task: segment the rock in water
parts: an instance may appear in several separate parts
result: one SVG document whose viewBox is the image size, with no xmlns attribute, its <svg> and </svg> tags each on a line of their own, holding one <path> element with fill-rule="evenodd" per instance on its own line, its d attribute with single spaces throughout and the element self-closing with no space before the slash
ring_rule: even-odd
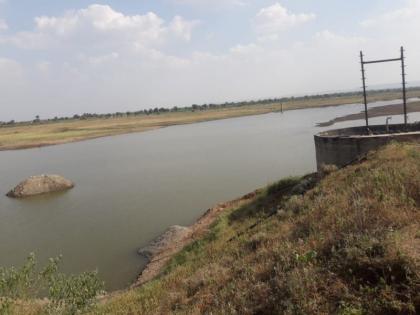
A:
<svg viewBox="0 0 420 315">
<path fill-rule="evenodd" d="M 144 256 L 148 259 L 151 260 L 162 252 L 176 246 L 178 242 L 180 242 L 185 238 L 189 236 L 191 232 L 191 229 L 187 227 L 177 226 L 171 226 L 167 231 L 153 241 L 152 243 L 138 251 L 139 254 Z"/>
<path fill-rule="evenodd" d="M 34 176 L 30 177 L 16 186 L 16 187 L 7 194 L 8 197 L 17 198 L 23 198 L 31 196 L 49 193 L 67 190 L 73 188 L 74 184 L 70 181 L 61 176 L 57 175 L 41 175 L 39 176 Z"/>
</svg>

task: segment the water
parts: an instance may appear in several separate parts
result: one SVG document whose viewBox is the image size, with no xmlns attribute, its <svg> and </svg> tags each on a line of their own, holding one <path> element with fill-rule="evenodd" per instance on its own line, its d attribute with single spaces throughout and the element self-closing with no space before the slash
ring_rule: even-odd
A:
<svg viewBox="0 0 420 315">
<path fill-rule="evenodd" d="M 336 117 L 360 111 L 362 106 L 356 104 L 328 108 L 288 111 L 283 114 L 277 113 L 172 127 L 148 132 L 111 137 L 76 143 L 28 150 L 0 152 L 0 266 L 20 265 L 30 252 L 35 252 L 42 263 L 48 258 L 63 254 L 63 271 L 72 273 L 97 269 L 107 285 L 108 290 L 118 289 L 131 284 L 147 261 L 135 253 L 138 248 L 144 246 L 171 225 L 189 225 L 210 207 L 219 202 L 232 199 L 286 176 L 304 174 L 316 170 L 313 135 L 318 132 L 333 128 L 362 125 L 363 121 L 344 122 L 328 128 L 317 128 L 315 124 Z M 45 173 L 58 173 L 76 182 L 75 189 L 57 195 L 36 197 L 25 200 L 14 200 L 3 195 L 20 181 L 30 176 Z M 420 113 L 410 114 L 410 121 L 420 120 Z M 385 117 L 372 119 L 371 123 L 384 123 Z M 392 124 L 402 121 L 402 116 L 393 118 Z M 375 105 L 389 104 L 394 102 L 381 102 Z"/>
</svg>

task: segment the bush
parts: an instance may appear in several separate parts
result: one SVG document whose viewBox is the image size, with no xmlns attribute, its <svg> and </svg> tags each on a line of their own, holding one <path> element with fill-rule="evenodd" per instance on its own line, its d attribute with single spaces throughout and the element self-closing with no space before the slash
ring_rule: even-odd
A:
<svg viewBox="0 0 420 315">
<path fill-rule="evenodd" d="M 35 254 L 30 254 L 22 267 L 18 269 L 14 267 L 8 268 L 0 268 L 0 314 L 8 314 L 12 313 L 18 302 L 41 297 L 46 295 L 47 298 L 45 308 L 56 313 L 69 314 L 75 314 L 77 311 L 85 309 L 91 305 L 97 295 L 103 290 L 104 284 L 99 279 L 96 271 L 92 272 L 86 272 L 79 275 L 74 275 L 68 276 L 58 271 L 61 257 L 51 258 L 46 266 L 38 272 Z"/>
</svg>

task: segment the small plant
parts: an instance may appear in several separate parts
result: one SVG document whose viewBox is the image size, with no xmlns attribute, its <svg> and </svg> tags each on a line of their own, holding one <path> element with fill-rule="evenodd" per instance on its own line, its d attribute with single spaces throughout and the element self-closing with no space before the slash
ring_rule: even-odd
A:
<svg viewBox="0 0 420 315">
<path fill-rule="evenodd" d="M 295 196 L 291 196 L 286 202 L 284 206 L 284 208 L 288 211 L 293 212 L 291 213 L 297 214 L 303 211 L 305 207 L 305 204 L 304 199 L 302 196 L 298 195 L 293 195 Z"/>
<path fill-rule="evenodd" d="M 298 254 L 295 254 L 295 260 L 300 263 L 306 264 L 311 262 L 315 260 L 316 259 L 318 254 L 316 251 L 312 250 L 302 255 Z"/>
<path fill-rule="evenodd" d="M 92 303 L 99 293 L 103 288 L 103 283 L 98 278 L 96 270 L 95 272 L 85 272 L 76 276 L 67 276 L 60 274 L 54 277 L 50 283 L 49 291 L 49 295 L 52 307 L 59 310 L 65 310 L 67 313 L 74 314 L 79 310 L 85 309 L 87 307 L 92 304 Z"/>
<path fill-rule="evenodd" d="M 267 188 L 267 194 L 269 195 L 273 195 L 278 193 L 282 193 L 286 192 L 290 190 L 299 183 L 302 179 L 301 177 L 288 177 L 270 185 Z"/>
<path fill-rule="evenodd" d="M 344 302 L 340 302 L 340 306 L 338 314 L 341 315 L 361 315 L 363 314 L 363 310 L 361 309 L 360 305 L 352 305 Z"/>
<path fill-rule="evenodd" d="M 335 165 L 330 164 L 328 165 L 323 165 L 322 164 L 320 173 L 321 177 L 329 176 L 328 175 L 337 171 L 338 169 L 339 168 Z"/>
<path fill-rule="evenodd" d="M 35 254 L 30 254 L 21 268 L 0 268 L 0 314 L 11 314 L 17 301 L 32 299 L 47 295 L 48 301 L 46 309 L 55 313 L 70 314 L 74 314 L 78 311 L 86 308 L 91 305 L 97 295 L 102 292 L 104 285 L 98 278 L 97 272 L 86 272 L 79 275 L 74 275 L 68 276 L 58 271 L 61 257 L 51 258 L 46 266 L 38 272 Z"/>
</svg>

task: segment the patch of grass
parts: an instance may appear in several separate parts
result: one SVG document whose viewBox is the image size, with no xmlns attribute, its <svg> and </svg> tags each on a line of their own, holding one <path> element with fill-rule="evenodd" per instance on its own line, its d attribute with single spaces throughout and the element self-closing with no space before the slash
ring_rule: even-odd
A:
<svg viewBox="0 0 420 315">
<path fill-rule="evenodd" d="M 196 261 L 200 259 L 206 259 L 206 255 L 205 253 L 208 247 L 213 243 L 213 244 L 218 242 L 220 237 L 224 234 L 229 230 L 228 224 L 229 222 L 226 214 L 220 216 L 210 227 L 209 231 L 200 239 L 197 240 L 188 245 L 179 253 L 174 256 L 168 264 L 164 273 L 165 274 L 169 274 L 179 266 L 184 266 L 187 264 L 194 266 Z"/>
<path fill-rule="evenodd" d="M 247 219 L 252 216 L 255 217 L 263 217 L 275 213 L 284 201 L 291 195 L 299 193 L 299 185 L 304 179 L 300 177 L 288 177 L 270 185 L 264 189 L 259 191 L 259 194 L 256 200 L 235 210 L 229 214 L 229 218 L 230 222 L 245 219 Z"/>
</svg>

